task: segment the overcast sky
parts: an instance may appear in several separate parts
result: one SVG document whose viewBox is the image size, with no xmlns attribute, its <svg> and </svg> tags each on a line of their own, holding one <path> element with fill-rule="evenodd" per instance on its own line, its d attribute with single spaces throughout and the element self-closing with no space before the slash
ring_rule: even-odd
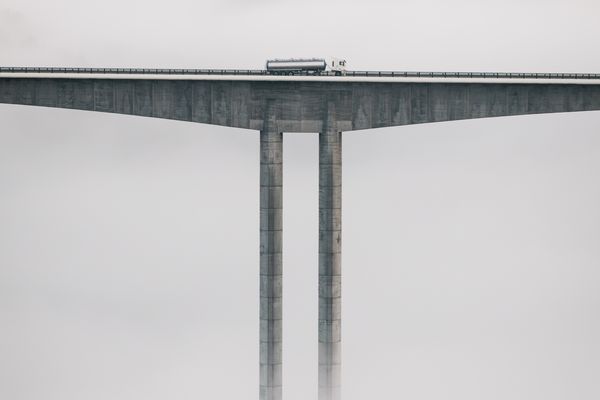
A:
<svg viewBox="0 0 600 400">
<path fill-rule="evenodd" d="M 252 399 L 258 398 L 258 132 L 175 121 L 0 104 L 0 398 L 13 400 Z M 343 153 L 343 399 L 597 400 L 600 392 L 600 112 L 592 112 L 473 120 L 345 133 Z M 181 1 L 66 1 L 0 0 L 0 66 L 43 66 L 217 68 L 262 68 L 267 57 L 333 56 L 346 58 L 350 69 L 366 70 L 600 72 L 600 4 L 596 0 L 416 1 Z M 284 137 L 284 395 L 286 400 L 317 399 L 318 135 L 287 133 Z"/>
</svg>

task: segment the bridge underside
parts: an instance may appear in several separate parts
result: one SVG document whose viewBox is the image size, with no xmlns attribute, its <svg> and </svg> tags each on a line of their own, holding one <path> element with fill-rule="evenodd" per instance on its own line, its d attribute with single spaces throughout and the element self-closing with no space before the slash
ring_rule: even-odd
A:
<svg viewBox="0 0 600 400">
<path fill-rule="evenodd" d="M 312 82 L 212 81 L 131 79 L 114 79 L 0 78 L 0 103 L 53 107 L 144 116 L 259 130 L 263 129 L 267 102 L 274 105 L 272 111 L 281 132 L 321 132 L 328 103 L 334 103 L 336 111 L 336 129 L 344 131 L 478 118 L 545 113 L 600 110 L 600 85 L 556 84 L 457 83 L 368 83 Z"/>
</svg>

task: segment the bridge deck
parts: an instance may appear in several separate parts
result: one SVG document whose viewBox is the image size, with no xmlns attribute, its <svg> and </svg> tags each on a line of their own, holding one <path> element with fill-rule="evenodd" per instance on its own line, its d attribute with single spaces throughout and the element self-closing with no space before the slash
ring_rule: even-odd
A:
<svg viewBox="0 0 600 400">
<path fill-rule="evenodd" d="M 152 69 L 130 68 L 64 68 L 42 67 L 0 67 L 0 77 L 53 78 L 84 79 L 150 79 L 173 80 L 239 80 L 262 81 L 319 81 L 342 82 L 409 82 L 484 83 L 518 83 L 561 84 L 600 84 L 600 74 L 578 73 L 516 73 L 494 72 L 422 72 L 400 71 L 348 71 L 342 77 L 328 71 L 317 75 L 307 73 L 291 75 L 274 75 L 265 70 L 211 69 Z"/>
</svg>

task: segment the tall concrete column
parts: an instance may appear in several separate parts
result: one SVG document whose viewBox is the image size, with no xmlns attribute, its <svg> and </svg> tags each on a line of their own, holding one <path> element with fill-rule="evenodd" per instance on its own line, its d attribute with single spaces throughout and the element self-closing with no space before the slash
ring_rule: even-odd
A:
<svg viewBox="0 0 600 400">
<path fill-rule="evenodd" d="M 265 118 L 265 124 L 260 136 L 260 395 L 260 400 L 282 400 L 282 395 L 282 143 L 282 133 L 277 131 L 277 123 L 271 115 Z"/>
<path fill-rule="evenodd" d="M 319 141 L 319 379 L 319 400 L 341 400 L 341 218 L 341 179 L 342 133 L 337 130 L 334 106 L 330 104 Z"/>
</svg>

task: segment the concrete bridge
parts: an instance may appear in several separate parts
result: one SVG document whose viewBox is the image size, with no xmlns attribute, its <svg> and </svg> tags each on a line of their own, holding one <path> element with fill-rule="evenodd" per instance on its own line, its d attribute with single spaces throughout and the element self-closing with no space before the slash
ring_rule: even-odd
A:
<svg viewBox="0 0 600 400">
<path fill-rule="evenodd" d="M 0 68 L 0 103 L 64 108 L 144 116 L 260 130 L 260 400 L 279 400 L 282 396 L 282 148 L 283 132 L 311 132 L 319 134 L 319 400 L 341 400 L 341 208 L 342 132 L 355 130 L 467 119 L 546 113 L 600 110 L 600 75 L 584 74 L 433 73 L 419 72 L 350 71 L 347 75 L 339 77 L 328 75 L 273 76 L 262 70 L 159 70 L 137 69 L 9 68 Z"/>
</svg>

